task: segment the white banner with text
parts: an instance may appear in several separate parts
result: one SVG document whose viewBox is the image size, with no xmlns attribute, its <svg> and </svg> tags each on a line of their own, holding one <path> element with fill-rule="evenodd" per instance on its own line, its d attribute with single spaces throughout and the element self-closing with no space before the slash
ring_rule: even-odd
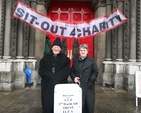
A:
<svg viewBox="0 0 141 113">
<path fill-rule="evenodd" d="M 117 27 L 124 23 L 127 19 L 121 12 L 119 9 L 117 9 L 112 12 L 107 16 L 103 16 L 98 18 L 96 18 L 87 23 L 75 24 L 71 24 L 58 21 L 53 21 L 45 15 L 42 14 L 38 12 L 26 5 L 19 1 L 14 12 L 13 17 L 20 19 L 21 21 L 25 22 L 30 25 L 30 26 L 38 29 L 44 32 L 62 36 L 67 37 L 77 37 L 75 38 L 90 36 L 90 35 L 94 36 L 97 35 L 102 32 L 105 32 L 112 29 Z"/>
</svg>

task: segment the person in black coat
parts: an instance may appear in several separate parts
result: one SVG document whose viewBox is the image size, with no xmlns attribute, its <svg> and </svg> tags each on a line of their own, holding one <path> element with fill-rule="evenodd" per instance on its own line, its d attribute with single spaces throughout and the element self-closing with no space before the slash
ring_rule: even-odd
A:
<svg viewBox="0 0 141 113">
<path fill-rule="evenodd" d="M 70 59 L 65 55 L 61 53 L 61 48 L 62 48 L 60 40 L 60 38 L 56 38 L 56 39 L 53 44 L 51 49 L 52 49 L 49 53 L 45 54 L 43 58 L 40 60 L 39 73 L 40 77 L 41 75 L 41 95 L 42 107 L 43 113 L 53 113 L 54 105 L 54 88 L 56 84 L 67 83 L 67 79 L 70 73 Z"/>
<path fill-rule="evenodd" d="M 89 57 L 88 54 L 88 46 L 85 44 L 83 44 L 79 46 L 79 50 L 80 56 L 75 59 L 73 63 L 70 76 L 71 76 L 71 78 L 74 82 L 79 84 L 82 89 L 82 113 L 94 113 L 95 99 L 95 92 L 94 88 L 96 79 L 97 79 L 98 73 L 98 69 L 94 59 Z"/>
</svg>

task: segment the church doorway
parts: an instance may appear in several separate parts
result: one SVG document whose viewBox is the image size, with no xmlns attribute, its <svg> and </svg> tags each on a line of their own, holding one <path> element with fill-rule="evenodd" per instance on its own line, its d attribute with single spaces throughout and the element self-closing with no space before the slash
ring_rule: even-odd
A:
<svg viewBox="0 0 141 113">
<path fill-rule="evenodd" d="M 47 16 L 52 19 L 51 20 L 55 21 L 59 21 L 67 23 L 76 24 L 81 23 L 88 22 L 93 19 L 94 19 L 94 12 L 92 8 L 91 7 L 91 2 L 76 2 L 72 1 L 74 2 L 64 1 L 52 1 L 50 4 L 50 6 L 48 10 L 47 15 Z M 78 38 L 79 45 L 84 43 L 88 44 L 89 48 L 89 55 L 90 57 L 94 57 L 94 38 L 93 36 L 89 36 L 86 38 Z M 65 37 L 67 42 L 67 55 L 71 60 L 73 53 L 72 55 L 73 50 L 74 38 L 69 38 Z M 53 36 L 48 34 L 50 38 L 51 43 L 53 42 L 56 37 Z M 61 39 L 64 37 L 60 37 Z"/>
</svg>

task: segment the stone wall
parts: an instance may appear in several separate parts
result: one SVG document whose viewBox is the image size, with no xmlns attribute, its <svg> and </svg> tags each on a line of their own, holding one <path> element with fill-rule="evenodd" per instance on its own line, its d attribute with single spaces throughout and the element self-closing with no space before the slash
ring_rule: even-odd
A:
<svg viewBox="0 0 141 113">
<path fill-rule="evenodd" d="M 105 61 L 104 63 L 103 61 L 104 68 L 104 72 L 102 76 L 102 86 L 104 86 L 108 85 L 112 87 L 112 85 L 114 89 L 117 90 L 123 89 L 127 91 L 134 91 L 135 89 L 135 72 L 137 71 L 141 71 L 141 63 L 137 62 L 113 62 Z"/>
<path fill-rule="evenodd" d="M 8 60 L 0 60 L 0 91 L 11 91 L 15 89 L 21 89 L 26 87 L 27 80 L 26 79 L 26 73 L 25 75 L 24 70 L 26 66 L 30 68 L 32 70 L 31 79 L 31 83 L 33 83 L 32 88 L 35 88 L 39 82 L 39 77 L 38 72 L 35 68 L 36 66 L 36 62 L 38 61 L 34 60 L 25 60 L 21 59 L 20 61 L 20 59 L 14 60 L 10 60 L 6 59 Z"/>
</svg>

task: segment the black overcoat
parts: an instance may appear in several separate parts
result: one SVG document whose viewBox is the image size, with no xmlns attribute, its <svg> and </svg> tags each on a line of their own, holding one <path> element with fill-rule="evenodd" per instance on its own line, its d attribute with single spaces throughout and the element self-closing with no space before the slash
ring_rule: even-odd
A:
<svg viewBox="0 0 141 113">
<path fill-rule="evenodd" d="M 94 113 L 95 96 L 95 92 L 94 87 L 96 79 L 98 75 L 98 69 L 96 64 L 94 60 L 94 59 L 91 58 L 87 56 L 88 57 L 84 60 L 84 64 L 81 70 L 82 71 L 81 74 L 81 78 L 79 74 L 80 73 L 79 70 L 79 58 L 76 58 L 73 63 L 73 65 L 71 71 L 71 78 L 73 81 L 75 77 L 80 77 L 80 81 L 82 90 L 82 103 L 83 113 Z M 86 107 L 87 107 L 87 111 L 84 111 Z"/>
<path fill-rule="evenodd" d="M 54 86 L 57 84 L 63 83 L 67 83 L 67 79 L 70 73 L 70 59 L 65 55 L 61 53 L 55 57 L 55 73 L 52 73 L 53 59 L 54 61 L 53 53 L 51 52 L 47 54 L 40 60 L 39 75 L 40 75 L 42 79 L 41 80 L 41 97 L 43 113 L 53 113 L 54 95 Z"/>
</svg>

